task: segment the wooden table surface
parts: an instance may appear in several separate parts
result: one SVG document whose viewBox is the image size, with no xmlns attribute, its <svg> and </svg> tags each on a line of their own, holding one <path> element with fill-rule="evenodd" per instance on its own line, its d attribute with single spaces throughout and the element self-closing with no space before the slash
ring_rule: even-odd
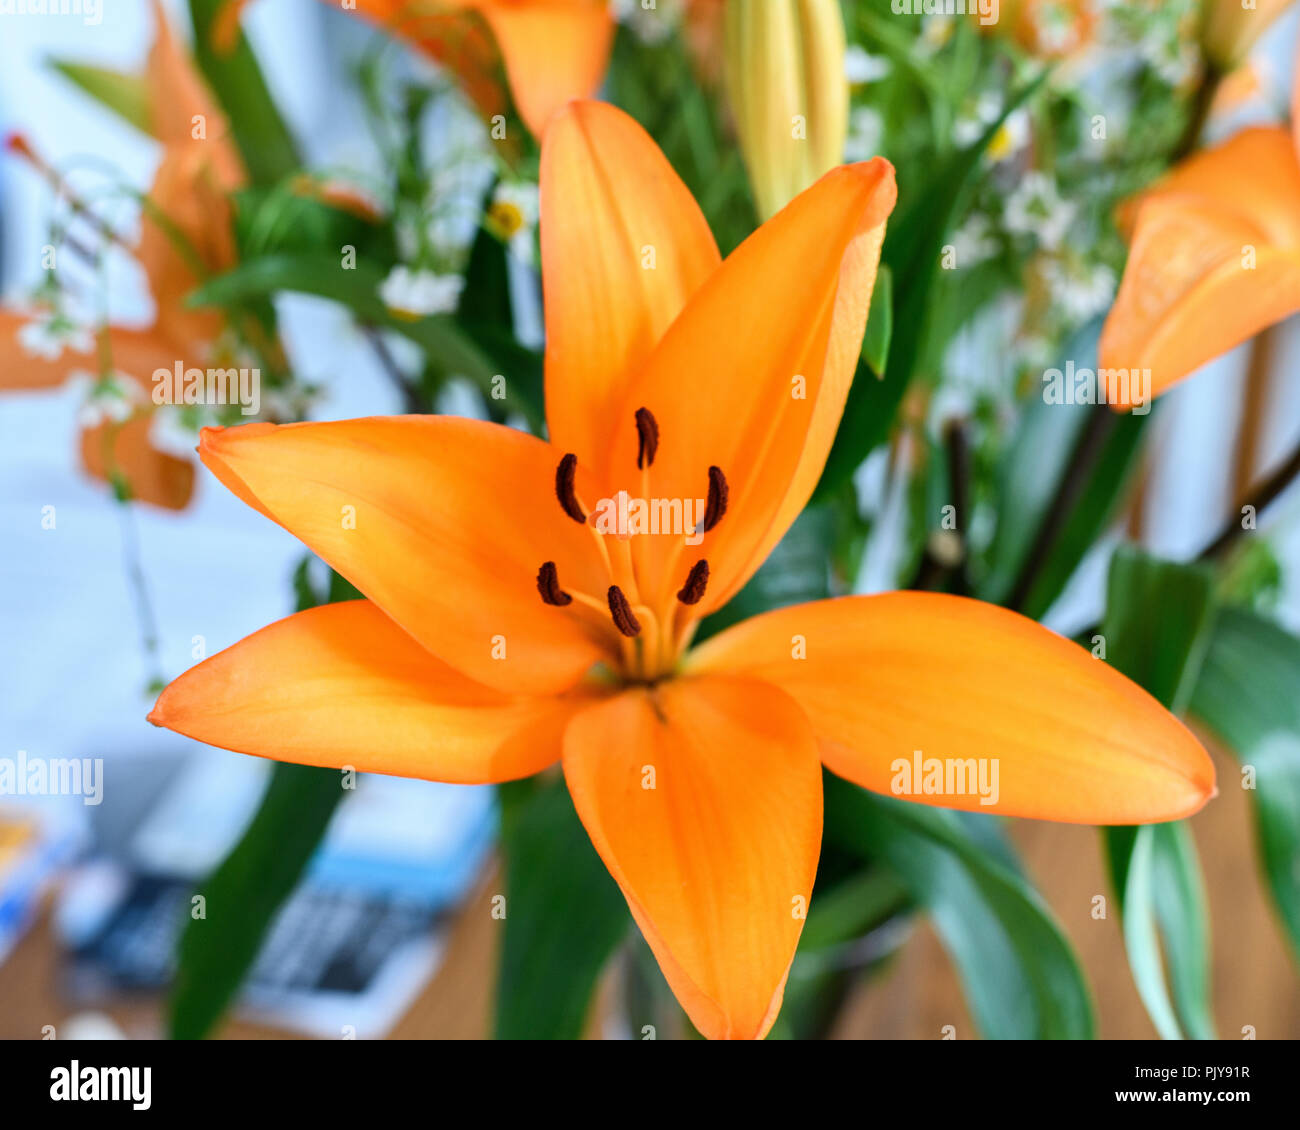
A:
<svg viewBox="0 0 1300 1130">
<path fill-rule="evenodd" d="M 1300 973 L 1290 959 L 1257 871 L 1247 799 L 1231 762 L 1218 757 L 1221 795 L 1191 822 L 1207 878 L 1212 918 L 1214 1005 L 1221 1036 L 1239 1039 L 1243 1026 L 1253 1026 L 1259 1038 L 1300 1038 Z M 1014 820 L 1010 827 L 1027 865 L 1081 958 L 1095 995 L 1102 1038 L 1155 1038 L 1155 1032 L 1140 1003 L 1125 961 L 1117 918 L 1092 919 L 1092 897 L 1108 893 L 1096 829 Z M 932 929 L 920 921 L 887 975 L 860 987 L 845 1009 L 835 1035 L 844 1038 L 938 1039 L 944 1025 L 955 1024 L 959 1039 L 975 1036 L 957 979 Z M 489 1033 L 499 922 L 491 917 L 490 899 L 503 885 L 494 867 L 452 924 L 444 963 L 391 1034 L 392 1038 L 477 1039 Z M 40 1038 L 43 1025 L 64 1023 L 73 1009 L 58 997 L 57 956 L 48 920 L 43 916 L 0 967 L 0 1038 Z M 103 1009 L 130 1037 L 151 1038 L 162 1032 L 157 1000 L 123 1001 Z M 227 1038 L 284 1038 L 290 1034 L 237 1020 L 226 1023 L 219 1034 Z M 600 1032 L 599 1016 L 592 1016 L 588 1034 Z"/>
</svg>

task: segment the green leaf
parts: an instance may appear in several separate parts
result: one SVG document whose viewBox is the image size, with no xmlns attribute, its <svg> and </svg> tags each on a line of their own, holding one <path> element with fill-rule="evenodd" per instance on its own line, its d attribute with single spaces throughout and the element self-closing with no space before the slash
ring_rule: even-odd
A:
<svg viewBox="0 0 1300 1130">
<path fill-rule="evenodd" d="M 1218 615 L 1208 653 L 1189 708 L 1234 754 L 1243 766 L 1243 786 L 1254 785 L 1249 789 L 1254 812 L 1258 858 L 1294 957 L 1300 963 L 1300 639 L 1252 612 L 1227 608 Z"/>
<path fill-rule="evenodd" d="M 195 60 L 229 120 L 234 138 L 250 176 L 255 184 L 272 185 L 294 174 L 301 165 L 293 139 L 272 98 L 257 59 L 241 29 L 231 51 L 217 51 L 211 41 L 213 26 L 227 0 L 190 0 L 189 8 L 195 33 Z"/>
<path fill-rule="evenodd" d="M 254 818 L 237 845 L 199 892 L 204 900 L 205 918 L 190 918 L 179 942 L 177 972 L 169 1009 L 169 1033 L 175 1040 L 207 1037 L 232 1000 L 254 960 L 277 911 L 300 880 L 344 793 L 338 772 L 276 762 L 266 794 Z"/>
<path fill-rule="evenodd" d="M 142 76 L 89 64 L 53 59 L 49 65 L 102 105 L 145 134 L 152 135 L 153 129 L 146 83 Z"/>
<path fill-rule="evenodd" d="M 1208 905 L 1194 842 L 1185 821 L 1166 824 L 1108 828 L 1103 830 L 1111 878 L 1120 903 L 1126 952 L 1139 995 L 1160 1036 L 1165 1039 L 1215 1039 L 1210 1000 L 1210 973 Z M 1162 944 L 1172 986 L 1172 1001 L 1161 956 Z"/>
<path fill-rule="evenodd" d="M 474 239 L 464 273 L 465 283 L 457 316 L 466 322 L 473 321 L 505 327 L 513 327 L 513 306 L 511 298 L 508 257 L 509 253 L 505 244 L 485 227 L 480 226 Z M 498 182 L 493 182 L 486 190 L 483 201 L 483 211 L 490 204 Z"/>
<path fill-rule="evenodd" d="M 533 780 L 502 786 L 502 848 L 505 862 L 506 912 L 497 995 L 495 1035 L 504 1039 L 571 1039 L 580 1037 L 598 977 L 616 946 L 627 936 L 631 920 L 625 900 L 597 854 L 577 816 L 562 777 L 543 783 Z"/>
<path fill-rule="evenodd" d="M 1103 624 L 1107 662 L 1144 688 L 1174 713 L 1182 714 L 1188 703 L 1210 643 L 1209 629 L 1214 615 L 1214 574 L 1208 566 L 1167 562 L 1130 546 L 1120 546 L 1113 555 L 1108 576 L 1106 615 Z"/>
<path fill-rule="evenodd" d="M 1094 1024 L 1088 986 L 1071 948 L 1040 896 L 1018 870 L 1008 865 L 1009 847 L 989 844 L 995 828 L 989 818 L 952 812 L 875 795 L 827 774 L 826 781 L 826 836 L 842 846 L 865 853 L 890 867 L 920 905 L 926 908 L 960 975 L 971 1012 L 983 1037 L 997 1039 L 1093 1038 Z"/>
<path fill-rule="evenodd" d="M 997 476 L 998 518 L 985 576 L 978 589 L 981 599 L 1002 604 L 1009 595 L 1060 482 L 1091 410 L 1085 406 L 1049 404 L 1037 389 L 1024 402 Z M 1065 357 L 1095 357 L 1101 322 L 1095 322 L 1072 337 L 1063 350 Z"/>
<path fill-rule="evenodd" d="M 821 870 L 786 986 L 782 1009 L 768 1039 L 824 1039 L 836 1019 L 855 981 L 884 965 L 907 938 L 903 921 L 914 905 L 909 891 L 886 867 L 859 867 L 855 873 L 823 889 Z"/>
<path fill-rule="evenodd" d="M 1104 838 L 1112 880 L 1120 905 L 1127 956 L 1139 994 L 1161 1037 L 1214 1039 L 1211 1004 L 1208 906 L 1194 842 L 1185 821 L 1165 824 L 1104 829 Z M 1206 655 L 1214 611 L 1212 571 L 1202 566 L 1165 562 L 1128 546 L 1119 548 L 1112 559 L 1103 632 L 1108 661 L 1177 714 L 1187 705 Z"/>
<path fill-rule="evenodd" d="M 240 262 L 280 254 L 328 254 L 338 263 L 341 248 L 352 245 L 363 258 L 392 257 L 392 236 L 388 228 L 315 198 L 296 188 L 291 181 L 272 188 L 249 188 L 235 192 L 235 218 Z"/>
<path fill-rule="evenodd" d="M 893 275 L 888 266 L 882 265 L 879 270 L 873 290 L 861 356 L 878 379 L 884 376 L 893 332 Z"/>
<path fill-rule="evenodd" d="M 1016 603 L 1024 614 L 1041 619 L 1056 600 L 1083 559 L 1115 517 L 1153 413 L 1116 415 L 1099 406 L 1048 403 L 1037 391 L 1023 411 L 1001 468 L 997 526 L 985 575 L 977 587 L 980 598 L 995 603 Z M 1031 583 L 1023 589 L 1021 576 L 1064 477 L 1076 470 L 1070 466 L 1078 443 L 1090 427 L 1102 432 L 1097 455 L 1057 534 L 1036 566 Z M 1063 352 L 1081 368 L 1094 367 L 1101 322 L 1094 322 L 1074 337 Z"/>
<path fill-rule="evenodd" d="M 506 376 L 506 397 L 500 406 L 519 412 L 538 428 L 544 420 L 541 370 L 530 350 L 516 353 L 490 359 L 452 315 L 436 315 L 413 320 L 395 317 L 378 295 L 384 272 L 373 262 L 358 256 L 353 267 L 345 268 L 337 254 L 281 254 L 249 261 L 199 287 L 187 300 L 191 306 L 227 306 L 267 297 L 280 292 L 298 292 L 328 299 L 346 306 L 364 323 L 397 332 L 419 345 L 430 362 L 446 374 L 462 376 L 474 382 L 487 397 L 492 395 L 495 375 Z M 503 363 L 513 360 L 518 368 Z"/>
<path fill-rule="evenodd" d="M 168 1032 L 173 1039 L 199 1039 L 208 1036 L 234 998 L 254 961 L 278 910 L 300 881 L 345 793 L 337 770 L 275 762 L 261 805 L 235 847 L 199 891 L 204 901 L 204 917 L 188 919 L 178 944 L 176 976 L 169 1003 Z M 330 570 L 325 594 L 318 593 L 310 577 L 310 556 L 294 572 L 298 611 L 329 601 L 351 600 L 361 595 L 347 580 Z"/>
<path fill-rule="evenodd" d="M 888 435 L 905 392 L 916 372 L 927 338 L 927 321 L 944 240 L 980 167 L 981 158 L 1008 115 L 1032 95 L 1046 77 L 1046 71 L 1009 99 L 1000 116 L 973 145 L 936 162 L 926 190 L 915 196 L 907 207 L 895 213 L 887 227 L 881 262 L 891 271 L 893 326 L 884 377 L 876 380 L 866 364 L 859 365 L 836 437 L 813 500 L 822 500 L 847 481 L 865 458 Z"/>
</svg>

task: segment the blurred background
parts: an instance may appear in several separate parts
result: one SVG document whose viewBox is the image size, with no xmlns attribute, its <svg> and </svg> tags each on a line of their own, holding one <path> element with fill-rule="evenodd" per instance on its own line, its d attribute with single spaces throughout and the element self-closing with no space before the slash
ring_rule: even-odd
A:
<svg viewBox="0 0 1300 1130">
<path fill-rule="evenodd" d="M 181 511 L 118 503 L 104 483 L 85 474 L 74 438 L 87 413 L 84 383 L 49 390 L 4 393 L 0 406 L 0 756 L 102 760 L 100 796 L 0 797 L 0 1038 L 89 1035 L 159 1036 L 177 929 L 194 886 L 227 854 L 257 807 L 270 768 L 260 760 L 201 746 L 145 722 L 158 684 L 292 610 L 301 546 L 199 471 L 191 504 Z M 493 844 L 497 816 L 492 790 L 366 776 L 339 809 L 302 885 L 279 915 L 223 1035 L 453 1037 L 490 1033 L 500 928 L 491 899 L 503 887 Z M 1125 529 L 1154 551 L 1176 559 L 1194 554 L 1230 514 L 1243 487 L 1300 435 L 1300 326 L 1293 320 L 1269 332 L 1267 366 L 1252 365 L 1257 343 L 1237 350 L 1170 394 Z M 0 133 L 33 139 L 45 160 L 102 197 L 124 232 L 138 225 L 137 202 L 104 186 L 150 184 L 159 148 L 84 95 L 50 60 L 78 60 L 127 71 L 140 65 L 154 34 L 145 0 L 112 0 L 98 25 L 73 17 L 0 15 Z M 1256 871 L 1246 794 L 1233 787 L 1192 821 L 1210 891 L 1215 1017 L 1229 1039 L 1250 1025 L 1262 1036 L 1300 1038 L 1300 984 Z M 347 170 L 357 184 L 379 175 L 381 159 L 344 77 L 377 32 L 316 0 L 268 0 L 248 7 L 243 25 L 310 168 Z M 1016 821 L 1011 837 L 1079 955 L 1095 992 L 1102 1037 L 1154 1037 L 1127 967 L 1118 922 L 1091 917 L 1091 899 L 1108 888 L 1092 830 Z M 893 975 L 861 982 L 833 1029 L 840 1036 L 937 1038 L 945 1024 L 973 1034 L 959 982 L 930 926 L 914 917 L 871 939 Z M 329 419 L 403 411 L 403 396 L 346 310 L 318 298 L 277 297 L 280 332 L 297 378 L 314 388 L 309 417 Z M 38 285 L 52 208 L 50 185 L 28 161 L 0 155 L 0 281 L 8 301 Z M 1298 19 L 1292 10 L 1274 25 L 1256 52 L 1261 94 L 1235 108 L 1232 124 L 1273 115 L 1290 86 Z M 1105 547 L 1081 567 L 1046 621 L 1066 633 L 1096 622 L 1104 601 Z M 968 327 L 952 366 L 952 394 L 960 399 L 1006 348 L 1006 333 L 996 318 Z M 115 320 L 147 319 L 150 295 L 139 270 L 125 254 L 105 263 L 102 293 Z M 446 99 L 425 120 L 431 145 L 456 152 L 476 144 L 473 112 Z M 892 588 L 899 540 L 886 532 L 868 548 L 857 588 Z M 587 1034 L 619 1036 L 617 968 L 604 977 Z M 878 460 L 858 476 L 864 504 L 884 514 L 893 504 Z M 538 336 L 536 290 L 524 272 L 515 280 L 521 338 Z M 1278 557 L 1300 556 L 1295 497 L 1273 527 Z M 1278 592 L 1278 620 L 1300 631 L 1300 586 L 1284 576 Z M 154 441 L 177 455 L 193 449 L 193 436 L 179 427 Z M 175 27 L 190 35 L 185 4 L 167 3 Z M 469 192 L 490 172 L 464 161 Z"/>
</svg>

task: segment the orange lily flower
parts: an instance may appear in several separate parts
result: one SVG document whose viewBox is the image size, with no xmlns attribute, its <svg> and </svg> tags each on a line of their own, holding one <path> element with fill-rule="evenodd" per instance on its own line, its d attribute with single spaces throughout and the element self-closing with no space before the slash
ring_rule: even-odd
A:
<svg viewBox="0 0 1300 1130">
<path fill-rule="evenodd" d="M 1246 129 L 1224 143 L 1190 157 L 1120 214 L 1121 225 L 1133 229 L 1129 259 L 1115 303 L 1105 323 L 1099 346 L 1099 366 L 1104 369 L 1150 370 L 1152 395 L 1163 392 L 1205 364 L 1300 309 L 1300 165 L 1291 132 L 1278 126 Z M 1132 406 L 1122 400 L 1112 406 L 1122 409 Z"/>
<path fill-rule="evenodd" d="M 149 281 L 155 308 L 154 322 L 145 330 L 106 325 L 95 342 L 69 342 L 53 357 L 35 355 L 23 344 L 24 329 L 32 319 L 32 311 L 0 310 L 0 390 L 35 389 L 58 386 L 75 373 L 99 373 L 106 368 L 125 376 L 140 390 L 124 420 L 100 422 L 82 431 L 82 467 L 95 478 L 124 480 L 133 498 L 169 509 L 183 509 L 191 497 L 194 473 L 192 463 L 156 449 L 150 441 L 152 373 L 206 359 L 224 324 L 220 312 L 187 310 L 183 301 L 207 273 L 217 273 L 235 264 L 235 251 L 229 193 L 243 183 L 243 169 L 223 117 L 167 23 L 159 0 L 152 0 L 157 32 L 145 68 L 151 129 L 164 151 L 142 214 L 142 234 L 136 254 Z M 20 137 L 9 145 L 57 185 L 58 178 Z"/>
<path fill-rule="evenodd" d="M 75 373 L 97 374 L 101 368 L 101 357 L 109 357 L 113 371 L 135 377 L 142 386 L 156 367 L 170 367 L 175 359 L 157 346 L 148 333 L 117 327 L 104 328 L 99 342 L 66 343 L 56 359 L 31 353 L 24 343 L 24 332 L 36 313 L 0 309 L 0 391 L 26 391 L 58 387 Z M 109 482 L 118 477 L 129 489 L 133 498 L 167 509 L 183 509 L 192 496 L 194 472 L 193 463 L 155 448 L 148 435 L 152 414 L 146 401 L 128 405 L 129 414 L 123 421 L 105 420 L 81 429 L 80 456 L 83 469 L 93 477 Z"/>
<path fill-rule="evenodd" d="M 354 9 L 398 33 L 457 74 L 466 93 L 488 119 L 505 109 L 497 73 L 499 63 L 503 63 L 513 100 L 529 130 L 539 138 L 550 115 L 568 99 L 592 95 L 603 81 L 612 45 L 614 25 L 606 0 L 357 0 Z M 232 43 L 238 12 L 249 0 L 229 0 L 217 25 L 218 45 Z"/>
<path fill-rule="evenodd" d="M 998 21 L 990 25 L 980 24 L 981 30 L 994 34 L 1006 28 L 1017 42 L 1028 51 L 1042 58 L 1065 58 L 1088 46 L 1094 41 L 1098 20 L 1096 0 L 1003 0 Z"/>
<path fill-rule="evenodd" d="M 683 1008 L 706 1037 L 761 1038 L 776 1019 L 816 873 L 822 833 L 822 765 L 868 788 L 891 793 L 891 761 L 917 751 L 1002 760 L 999 812 L 1069 821 L 1121 823 L 1171 819 L 1197 811 L 1214 789 L 1210 759 L 1180 722 L 1112 668 L 1024 617 L 967 599 L 919 592 L 842 598 L 769 612 L 690 649 L 697 623 L 741 588 L 808 501 L 836 431 L 860 348 L 886 220 L 896 200 L 893 168 L 882 158 L 829 171 L 721 262 L 704 216 L 655 144 L 626 114 L 603 103 L 573 102 L 553 117 L 541 149 L 541 233 L 550 443 L 488 422 L 447 417 L 405 417 L 204 430 L 200 457 L 233 492 L 302 540 L 363 592 L 367 599 L 315 608 L 274 623 L 179 676 L 161 695 L 149 720 L 212 745 L 281 760 L 473 784 L 520 778 L 560 763 L 577 811 Z M 618 493 L 693 506 L 694 515 L 671 533 L 601 525 Z M 923 802 L 978 809 L 978 797 L 918 797 Z"/>
</svg>

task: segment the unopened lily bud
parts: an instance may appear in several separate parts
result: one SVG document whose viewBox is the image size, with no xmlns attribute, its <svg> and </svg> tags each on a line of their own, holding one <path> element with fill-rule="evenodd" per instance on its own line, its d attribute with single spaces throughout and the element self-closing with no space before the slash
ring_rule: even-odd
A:
<svg viewBox="0 0 1300 1130">
<path fill-rule="evenodd" d="M 1203 0 L 1202 47 L 1209 63 L 1222 73 L 1227 73 L 1241 63 L 1262 34 L 1290 4 L 1292 0 Z"/>
<path fill-rule="evenodd" d="M 845 72 L 845 36 L 838 0 L 728 0 L 726 14 L 726 81 L 745 160 L 760 216 L 764 221 L 842 160 L 848 117 L 848 88 Z"/>
</svg>

